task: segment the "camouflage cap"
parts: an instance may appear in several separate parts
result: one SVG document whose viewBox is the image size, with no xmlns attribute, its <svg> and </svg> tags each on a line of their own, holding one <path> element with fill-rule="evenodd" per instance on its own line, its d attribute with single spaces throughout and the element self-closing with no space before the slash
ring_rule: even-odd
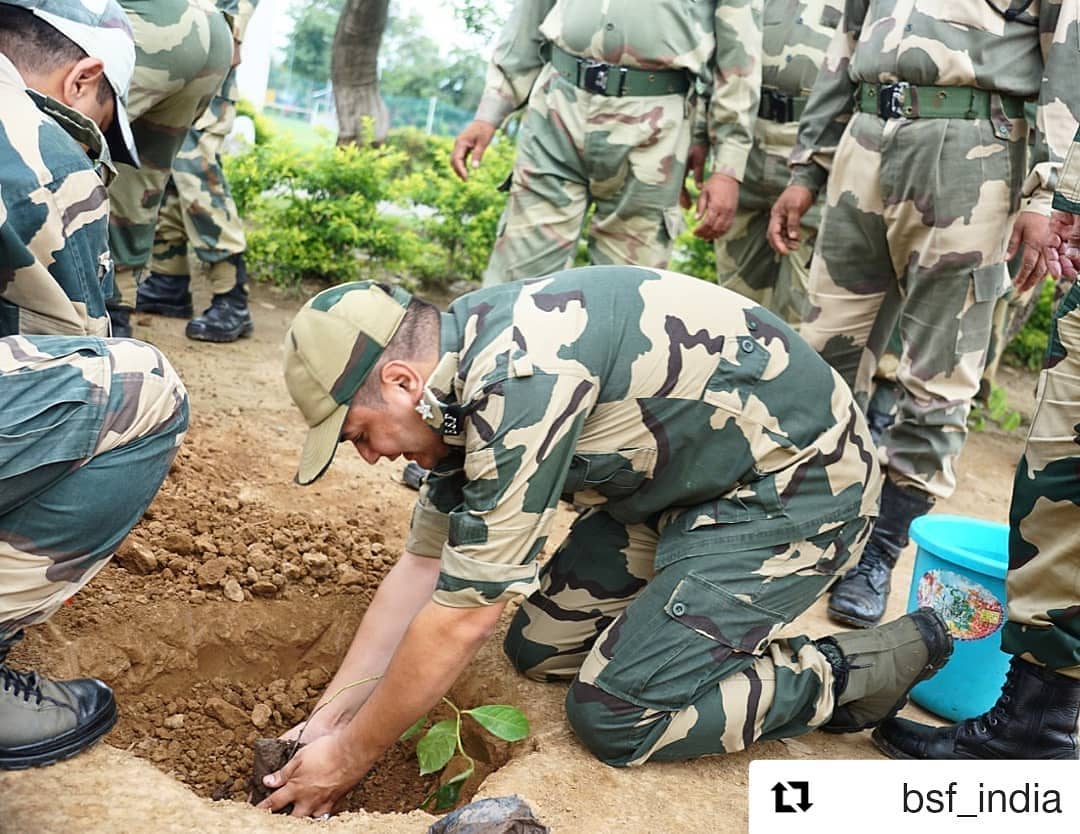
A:
<svg viewBox="0 0 1080 834">
<path fill-rule="evenodd" d="M 308 301 L 295 317 L 285 337 L 284 375 L 289 393 L 310 427 L 303 449 L 296 483 L 308 485 L 323 474 L 333 459 L 350 403 L 399 327 L 411 298 L 409 292 L 368 281 L 360 281 L 337 286 L 321 292 Z"/>
<path fill-rule="evenodd" d="M 138 157 L 126 110 L 126 100 L 135 66 L 135 47 L 133 33 L 127 16 L 116 0 L 0 0 L 2 4 L 24 8 L 51 25 L 81 48 L 89 56 L 104 61 L 104 73 L 115 95 L 115 116 L 105 136 L 113 160 L 137 166 Z"/>
</svg>

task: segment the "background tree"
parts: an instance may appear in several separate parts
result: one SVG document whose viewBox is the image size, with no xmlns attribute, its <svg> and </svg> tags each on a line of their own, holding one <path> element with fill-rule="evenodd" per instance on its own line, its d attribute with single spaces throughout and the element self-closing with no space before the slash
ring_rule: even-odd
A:
<svg viewBox="0 0 1080 834">
<path fill-rule="evenodd" d="M 346 0 L 337 27 L 333 43 L 331 63 L 331 77 L 339 127 L 338 144 L 350 144 L 365 139 L 365 120 L 370 119 L 374 142 L 382 142 L 389 128 L 389 114 L 379 92 L 377 64 L 383 33 L 387 24 L 389 0 Z"/>
</svg>

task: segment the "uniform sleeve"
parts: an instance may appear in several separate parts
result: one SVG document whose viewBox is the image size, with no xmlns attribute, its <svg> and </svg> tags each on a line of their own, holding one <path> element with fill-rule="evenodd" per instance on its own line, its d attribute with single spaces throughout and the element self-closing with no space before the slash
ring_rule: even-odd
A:
<svg viewBox="0 0 1080 834">
<path fill-rule="evenodd" d="M 849 68 L 856 48 L 867 9 L 867 0 L 847 0 L 842 18 L 831 41 L 800 122 L 796 142 L 790 157 L 792 168 L 791 184 L 805 186 L 816 195 L 825 184 L 835 151 L 853 111 L 857 85 L 850 76 Z"/>
<path fill-rule="evenodd" d="M 0 188 L 0 336 L 22 334 L 105 336 L 109 330 L 104 298 L 112 289 L 112 265 L 107 242 L 108 200 L 103 182 L 91 168 L 71 172 L 63 179 L 28 194 Z"/>
<path fill-rule="evenodd" d="M 246 32 L 248 26 L 257 6 L 258 0 L 240 0 L 237 12 L 233 20 L 233 38 L 238 42 L 243 42 Z"/>
<path fill-rule="evenodd" d="M 1075 214 L 1080 214 L 1080 129 L 1075 136 L 1059 178 L 1058 187 L 1053 202 L 1053 208 Z"/>
<path fill-rule="evenodd" d="M 711 152 L 712 172 L 730 176 L 741 182 L 753 141 L 753 130 L 760 98 L 762 63 L 762 0 L 718 0 L 714 20 L 715 49 L 710 97 L 707 101 L 707 128 Z"/>
<path fill-rule="evenodd" d="M 539 587 L 537 557 L 544 547 L 586 415 L 596 399 L 593 379 L 568 373 L 543 374 L 511 378 L 486 389 L 479 408 L 469 418 L 460 487 L 461 503 L 447 514 L 446 539 L 441 555 L 441 570 L 433 600 L 449 607 L 480 607 L 531 593 Z M 422 522 L 428 531 L 435 529 L 432 517 Z"/>
<path fill-rule="evenodd" d="M 540 25 L 555 4 L 555 0 L 518 0 L 498 39 L 488 68 L 484 91 L 475 118 L 499 126 L 512 113 L 524 105 L 545 62 L 541 54 L 541 47 L 545 40 L 540 32 Z"/>
<path fill-rule="evenodd" d="M 1024 184 L 1025 210 L 1049 214 L 1060 167 L 1069 150 L 1080 116 L 1080 98 L 1076 94 L 1076 79 L 1080 74 L 1080 25 L 1078 9 L 1080 0 L 1044 0 L 1039 12 L 1040 41 L 1044 63 L 1043 81 L 1040 89 L 1036 119 L 1036 129 L 1047 150 L 1047 159 L 1035 165 Z"/>
</svg>

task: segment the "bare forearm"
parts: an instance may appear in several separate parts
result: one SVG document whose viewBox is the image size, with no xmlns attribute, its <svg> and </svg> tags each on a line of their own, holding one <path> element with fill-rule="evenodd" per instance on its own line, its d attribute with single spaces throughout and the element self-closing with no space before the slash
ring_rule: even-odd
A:
<svg viewBox="0 0 1080 834">
<path fill-rule="evenodd" d="M 439 560 L 414 555 L 406 551 L 381 583 L 355 634 L 349 649 L 339 668 L 320 699 L 316 708 L 320 711 L 311 718 L 308 734 L 320 734 L 347 723 L 369 696 L 375 687 L 375 681 L 342 692 L 342 688 L 365 678 L 382 675 L 413 618 L 431 598 L 439 573 Z M 319 709 L 338 692 L 342 693 L 324 709 Z"/>
<path fill-rule="evenodd" d="M 482 609 L 450 609 L 431 603 L 416 616 L 376 689 L 343 732 L 343 741 L 358 772 L 364 773 L 410 725 L 439 702 L 493 631 L 503 605 Z"/>
</svg>

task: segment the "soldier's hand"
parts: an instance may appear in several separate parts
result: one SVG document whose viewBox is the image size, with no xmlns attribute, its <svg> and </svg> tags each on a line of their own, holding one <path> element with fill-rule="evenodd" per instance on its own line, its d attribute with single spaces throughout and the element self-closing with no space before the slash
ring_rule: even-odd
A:
<svg viewBox="0 0 1080 834">
<path fill-rule="evenodd" d="M 814 196 L 807 187 L 799 185 L 791 185 L 784 190 L 771 209 L 767 235 L 768 240 L 773 249 L 780 255 L 786 255 L 797 249 L 801 240 L 801 219 L 814 203 Z"/>
<path fill-rule="evenodd" d="M 1055 211 L 1051 217 L 1049 234 L 1045 254 L 1049 271 L 1055 279 L 1065 278 L 1075 280 L 1080 272 L 1080 216 L 1061 211 Z"/>
<path fill-rule="evenodd" d="M 1007 260 L 1012 259 L 1023 246 L 1023 257 L 1021 265 L 1012 279 L 1018 293 L 1023 292 L 1045 277 L 1047 270 L 1045 251 L 1049 235 L 1049 218 L 1036 212 L 1021 212 L 1017 217 L 1010 237 L 1006 256 Z"/>
<path fill-rule="evenodd" d="M 698 144 L 694 144 L 690 146 L 687 159 L 687 172 L 692 175 L 695 186 L 700 190 L 703 186 L 705 165 L 708 153 L 708 149 L 706 145 Z"/>
<path fill-rule="evenodd" d="M 700 221 L 694 230 L 694 235 L 705 240 L 712 240 L 726 233 L 730 227 L 737 209 L 739 190 L 739 182 L 732 177 L 721 173 L 714 173 L 705 181 L 698 199 L 696 217 Z"/>
<path fill-rule="evenodd" d="M 467 163 L 471 162 L 471 168 L 479 167 L 483 154 L 493 138 L 496 129 L 496 125 L 480 120 L 474 120 L 461 131 L 455 141 L 451 157 L 451 164 L 454 171 L 462 180 L 467 180 L 468 176 Z"/>
</svg>

